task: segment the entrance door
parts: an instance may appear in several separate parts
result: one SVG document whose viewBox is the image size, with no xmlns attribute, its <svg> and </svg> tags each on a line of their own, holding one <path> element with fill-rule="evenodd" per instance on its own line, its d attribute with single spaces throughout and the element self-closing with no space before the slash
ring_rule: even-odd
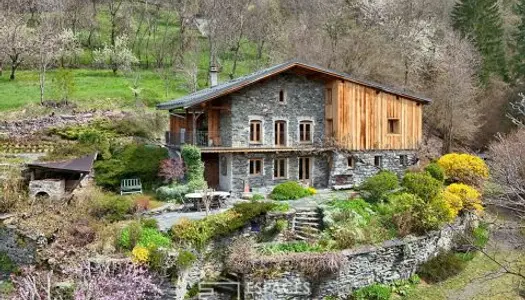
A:
<svg viewBox="0 0 525 300">
<path fill-rule="evenodd" d="M 310 184 L 311 184 L 312 163 L 312 159 L 309 157 L 300 157 L 299 160 L 299 180 L 305 183 Z"/>
<path fill-rule="evenodd" d="M 205 179 L 208 185 L 208 187 L 216 190 L 219 189 L 219 159 L 218 154 L 203 154 L 203 159 L 205 167 L 204 174 Z"/>
</svg>

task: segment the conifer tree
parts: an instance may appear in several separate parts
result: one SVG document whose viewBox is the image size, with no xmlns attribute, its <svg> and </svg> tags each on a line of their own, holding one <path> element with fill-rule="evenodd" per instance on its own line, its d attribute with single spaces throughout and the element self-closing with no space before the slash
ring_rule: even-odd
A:
<svg viewBox="0 0 525 300">
<path fill-rule="evenodd" d="M 516 79 L 521 78 L 521 79 L 525 78 L 525 0 L 519 0 L 514 9 L 515 13 L 519 17 L 519 21 L 516 32 L 514 32 L 514 42 L 513 44 L 515 53 L 513 59 L 513 66 L 512 68 L 513 74 Z"/>
<path fill-rule="evenodd" d="M 502 17 L 498 3 L 498 0 L 461 0 L 455 4 L 452 13 L 453 28 L 461 33 L 462 37 L 470 38 L 482 56 L 482 68 L 480 74 L 482 81 L 487 80 L 489 76 L 493 74 L 498 75 L 507 81 L 508 77 L 505 53 L 503 24 Z"/>
</svg>

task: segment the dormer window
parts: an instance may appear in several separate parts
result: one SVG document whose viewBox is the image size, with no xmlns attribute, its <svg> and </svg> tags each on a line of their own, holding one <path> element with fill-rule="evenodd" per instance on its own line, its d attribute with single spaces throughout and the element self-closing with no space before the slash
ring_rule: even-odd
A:
<svg viewBox="0 0 525 300">
<path fill-rule="evenodd" d="M 279 97 L 278 99 L 279 103 L 283 104 L 286 103 L 286 93 L 284 89 L 281 89 L 279 92 Z"/>
</svg>

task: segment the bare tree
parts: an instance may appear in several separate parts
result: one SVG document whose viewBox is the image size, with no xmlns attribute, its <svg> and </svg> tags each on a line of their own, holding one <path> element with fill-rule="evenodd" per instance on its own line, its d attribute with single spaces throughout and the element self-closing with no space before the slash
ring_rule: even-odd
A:
<svg viewBox="0 0 525 300">
<path fill-rule="evenodd" d="M 442 153 L 450 153 L 454 140 L 460 140 L 466 143 L 472 140 L 482 123 L 479 108 L 476 102 L 476 98 L 479 93 L 477 75 L 478 56 L 468 41 L 461 39 L 451 31 L 447 31 L 440 45 L 436 50 L 435 55 L 424 72 L 431 72 L 430 81 L 426 83 L 434 102 L 426 110 L 426 119 L 434 128 L 440 132 L 444 139 Z"/>
<path fill-rule="evenodd" d="M 34 29 L 30 28 L 26 25 L 27 20 L 21 15 L 12 15 L 8 16 L 0 16 L 0 56 L 5 57 L 10 63 L 11 69 L 10 76 L 10 80 L 15 80 L 15 73 L 19 67 L 34 51 Z"/>
</svg>

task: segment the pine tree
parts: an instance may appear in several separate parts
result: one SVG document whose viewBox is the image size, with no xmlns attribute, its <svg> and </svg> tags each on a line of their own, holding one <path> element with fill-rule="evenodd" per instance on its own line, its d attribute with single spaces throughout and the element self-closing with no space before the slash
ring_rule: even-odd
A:
<svg viewBox="0 0 525 300">
<path fill-rule="evenodd" d="M 515 39 L 513 44 L 515 53 L 513 59 L 513 75 L 517 78 L 525 79 L 525 0 L 519 0 L 514 9 L 514 10 L 520 21 L 517 27 L 517 31 L 513 34 Z"/>
<path fill-rule="evenodd" d="M 463 37 L 470 38 L 482 56 L 482 67 L 480 76 L 482 80 L 487 80 L 490 75 L 494 74 L 498 75 L 507 80 L 508 76 L 505 52 L 504 41 L 503 21 L 497 0 L 460 0 L 454 7 L 452 13 L 452 20 L 454 29 L 460 32 Z"/>
</svg>

